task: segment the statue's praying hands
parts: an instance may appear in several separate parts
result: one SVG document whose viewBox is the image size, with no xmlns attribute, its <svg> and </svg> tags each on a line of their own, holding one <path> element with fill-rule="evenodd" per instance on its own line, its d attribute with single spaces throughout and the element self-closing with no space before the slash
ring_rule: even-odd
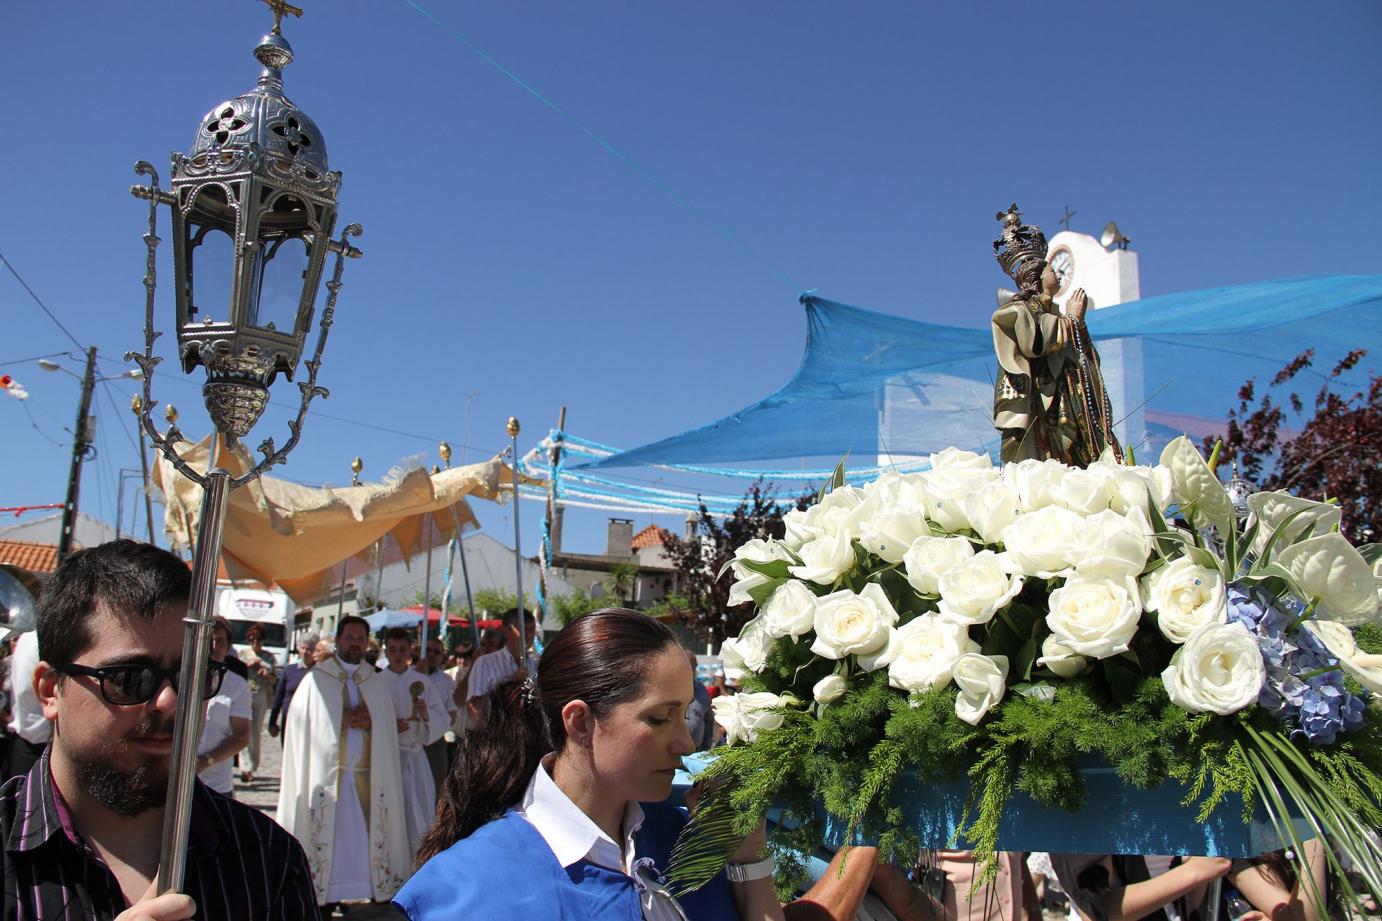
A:
<svg viewBox="0 0 1382 921">
<path fill-rule="evenodd" d="M 1083 322 L 1088 308 L 1088 298 L 1083 288 L 1074 290 L 1065 307 L 1066 314 L 1078 323 Z"/>
</svg>

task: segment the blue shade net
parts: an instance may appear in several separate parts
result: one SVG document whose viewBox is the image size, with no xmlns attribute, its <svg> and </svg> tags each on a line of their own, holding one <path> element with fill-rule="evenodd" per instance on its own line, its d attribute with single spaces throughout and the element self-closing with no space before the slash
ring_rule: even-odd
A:
<svg viewBox="0 0 1382 921">
<path fill-rule="evenodd" d="M 734 414 L 687 432 L 571 467 L 604 468 L 653 465 L 718 472 L 787 459 L 817 459 L 825 470 L 848 453 L 851 466 L 896 465 L 913 467 L 928 454 L 951 446 L 997 454 L 998 437 L 990 422 L 995 361 L 991 331 L 914 321 L 804 294 L 808 333 L 804 357 L 795 376 L 782 389 Z M 1164 295 L 1089 312 L 1088 327 L 1100 351 L 1121 442 L 1134 447 L 1139 462 L 1154 461 L 1164 443 L 1184 432 L 1197 439 L 1224 429 L 1227 412 L 1237 405 L 1239 388 L 1251 378 L 1264 388 L 1281 368 L 1306 349 L 1315 349 L 1315 363 L 1289 385 L 1310 404 L 1336 363 L 1355 347 L 1369 350 L 1365 360 L 1329 385 L 1348 394 L 1364 388 L 1382 357 L 1382 275 L 1306 277 Z"/>
</svg>

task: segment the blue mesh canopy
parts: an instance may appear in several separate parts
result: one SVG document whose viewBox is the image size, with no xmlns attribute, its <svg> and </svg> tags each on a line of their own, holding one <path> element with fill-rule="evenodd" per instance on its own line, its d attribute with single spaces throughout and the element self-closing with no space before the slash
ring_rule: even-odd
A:
<svg viewBox="0 0 1382 921">
<path fill-rule="evenodd" d="M 742 410 L 704 426 L 587 464 L 596 467 L 742 463 L 814 457 L 833 461 L 849 453 L 854 463 L 922 456 L 949 446 L 996 452 L 997 434 L 990 423 L 995 362 L 990 328 L 964 328 L 903 319 L 804 294 L 808 333 L 804 358 L 795 376 L 780 390 Z M 1382 355 L 1382 275 L 1309 277 L 1164 295 L 1089 312 L 1088 325 L 1101 353 L 1120 440 L 1136 449 L 1139 460 L 1151 459 L 1166 441 L 1182 432 L 1197 436 L 1221 431 L 1241 385 L 1251 377 L 1264 383 L 1307 347 L 1316 350 L 1316 365 L 1292 382 L 1304 393 L 1314 393 L 1338 360 L 1354 348 L 1368 349 L 1368 357 L 1334 386 L 1351 391 L 1362 386 Z"/>
</svg>

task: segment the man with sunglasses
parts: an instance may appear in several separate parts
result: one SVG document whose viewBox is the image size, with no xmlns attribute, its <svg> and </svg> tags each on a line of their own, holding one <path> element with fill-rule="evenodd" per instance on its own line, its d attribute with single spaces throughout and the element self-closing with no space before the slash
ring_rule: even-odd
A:
<svg viewBox="0 0 1382 921">
<path fill-rule="evenodd" d="M 0 787 L 0 861 L 4 882 L 0 917 L 16 919 L 74 918 L 125 921 L 165 921 L 257 918 L 286 920 L 314 916 L 316 905 L 306 856 L 297 841 L 262 814 L 197 784 L 193 796 L 184 893 L 154 897 L 178 691 L 190 575 L 186 563 L 154 546 L 121 540 L 74 553 L 59 566 L 38 601 L 37 628 L 40 658 L 32 683 L 42 710 L 53 726 L 52 741 L 32 770 Z M 225 667 L 214 662 L 208 672 L 207 699 L 220 692 Z"/>
</svg>

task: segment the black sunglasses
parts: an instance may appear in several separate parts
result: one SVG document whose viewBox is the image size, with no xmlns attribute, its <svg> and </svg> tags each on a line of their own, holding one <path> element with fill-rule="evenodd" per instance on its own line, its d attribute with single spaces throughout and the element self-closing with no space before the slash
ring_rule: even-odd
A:
<svg viewBox="0 0 1382 921">
<path fill-rule="evenodd" d="M 161 668 L 144 664 L 113 665 L 95 668 L 77 664 L 55 666 L 56 671 L 71 676 L 98 678 L 102 696 L 109 704 L 120 706 L 131 706 L 147 703 L 155 697 L 166 679 L 174 689 L 178 689 L 181 667 Z M 224 663 L 212 661 L 208 663 L 206 690 L 202 699 L 210 700 L 219 693 L 227 668 Z"/>
</svg>

